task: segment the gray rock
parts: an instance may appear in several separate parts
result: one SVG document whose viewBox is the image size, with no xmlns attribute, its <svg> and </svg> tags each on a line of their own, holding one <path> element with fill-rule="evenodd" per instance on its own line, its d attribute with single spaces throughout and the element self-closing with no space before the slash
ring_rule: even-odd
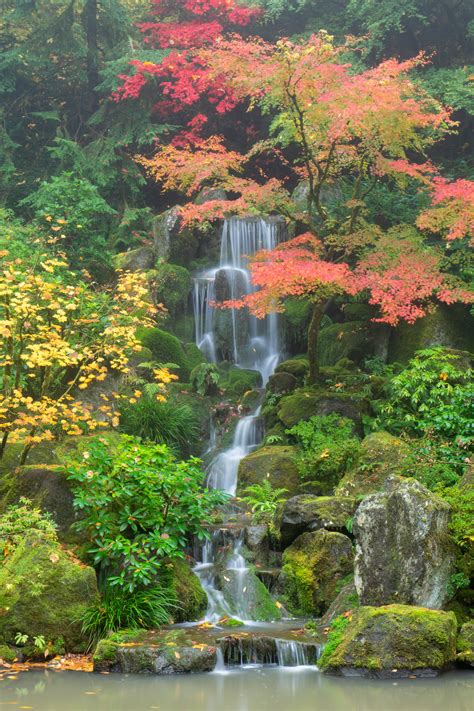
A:
<svg viewBox="0 0 474 711">
<path fill-rule="evenodd" d="M 447 588 L 452 569 L 454 556 L 448 533 L 450 506 L 415 480 L 391 476 L 386 480 L 383 491 L 366 497 L 355 513 L 353 529 L 356 539 L 355 582 L 361 605 L 383 605 L 393 603 L 417 605 L 434 609 L 441 609 L 447 598 Z"/>
<path fill-rule="evenodd" d="M 167 260 L 170 255 L 171 240 L 173 235 L 179 231 L 179 221 L 180 211 L 178 207 L 173 207 L 154 218 L 152 230 L 153 230 L 154 246 L 155 255 L 158 260 Z"/>
<path fill-rule="evenodd" d="M 144 246 L 138 248 L 117 254 L 114 258 L 114 267 L 117 269 L 121 269 L 127 271 L 150 271 L 155 265 L 156 260 L 154 250 L 150 247 Z"/>
<path fill-rule="evenodd" d="M 317 530 L 322 528 L 334 531 L 344 531 L 348 520 L 354 513 L 358 505 L 356 497 L 317 496 L 305 494 L 292 497 L 285 504 L 283 509 L 280 527 L 283 546 L 288 545 L 303 532 Z"/>
<path fill-rule="evenodd" d="M 280 394 L 284 394 L 292 392 L 298 387 L 299 383 L 297 378 L 292 374 L 285 372 L 279 372 L 270 376 L 267 386 L 267 390 L 272 393 Z"/>
</svg>

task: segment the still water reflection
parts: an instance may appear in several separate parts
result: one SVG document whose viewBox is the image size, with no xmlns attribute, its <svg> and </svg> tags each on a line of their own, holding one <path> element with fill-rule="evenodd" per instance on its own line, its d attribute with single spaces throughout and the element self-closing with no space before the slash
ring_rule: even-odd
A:
<svg viewBox="0 0 474 711">
<path fill-rule="evenodd" d="M 310 668 L 287 669 L 267 668 L 241 669 L 218 674 L 164 677 L 108 676 L 70 672 L 32 671 L 18 675 L 16 679 L 6 679 L 0 683 L 0 709 L 33 709 L 37 711 L 143 711 L 150 709 L 165 711 L 453 711 L 471 711 L 474 707 L 474 675 L 470 672 L 452 672 L 438 679 L 389 681 L 329 678 Z"/>
</svg>

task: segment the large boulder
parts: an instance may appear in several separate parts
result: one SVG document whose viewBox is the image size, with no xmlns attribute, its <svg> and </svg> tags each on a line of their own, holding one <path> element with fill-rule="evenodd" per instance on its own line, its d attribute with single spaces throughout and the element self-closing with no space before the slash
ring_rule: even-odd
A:
<svg viewBox="0 0 474 711">
<path fill-rule="evenodd" d="M 359 600 L 353 579 L 352 581 L 342 586 L 339 592 L 321 619 L 321 625 L 328 626 L 337 617 L 344 615 L 358 607 L 359 607 Z"/>
<path fill-rule="evenodd" d="M 383 605 L 397 602 L 437 609 L 442 607 L 447 598 L 448 585 L 453 563 L 453 553 L 449 537 L 450 506 L 442 499 L 431 492 L 414 479 L 403 479 L 393 476 L 387 479 L 383 491 L 366 497 L 356 511 L 353 527 L 356 540 L 355 579 L 358 594 L 363 605 Z"/>
<path fill-rule="evenodd" d="M 321 366 L 330 366 L 334 365 L 343 358 L 347 358 L 355 362 L 361 361 L 362 357 L 366 357 L 374 354 L 375 349 L 374 338 L 374 325 L 364 321 L 352 321 L 347 323 L 336 323 L 321 329 L 318 338 L 318 358 Z"/>
<path fill-rule="evenodd" d="M 359 503 L 355 497 L 318 496 L 303 494 L 290 498 L 285 504 L 282 512 L 280 528 L 282 544 L 287 545 L 305 531 L 313 531 L 323 528 L 329 530 L 342 532 L 346 530 L 347 522 L 353 515 Z"/>
<path fill-rule="evenodd" d="M 453 612 L 434 611 L 424 608 L 401 605 L 391 605 L 382 607 L 362 607 L 354 611 L 349 617 L 336 619 L 322 655 L 318 663 L 320 669 L 325 672 L 339 675 L 359 675 L 380 677 L 417 676 L 435 675 L 450 666 L 455 659 L 456 649 L 456 618 Z"/>
<path fill-rule="evenodd" d="M 267 446 L 260 448 L 248 455 L 240 461 L 238 476 L 238 494 L 241 496 L 247 486 L 261 483 L 268 479 L 274 488 L 286 488 L 289 496 L 295 495 L 298 491 L 300 483 L 300 478 L 296 462 L 297 448 L 292 446 L 282 446 Z"/>
<path fill-rule="evenodd" d="M 93 569 L 78 562 L 67 554 L 56 542 L 45 538 L 38 533 L 31 531 L 24 538 L 10 556 L 5 559 L 0 569 L 0 641 L 13 645 L 17 632 L 27 635 L 31 642 L 35 636 L 43 636 L 52 651 L 83 652 L 88 642 L 82 637 L 80 619 L 85 610 L 96 601 L 98 593 L 95 573 Z"/>
<path fill-rule="evenodd" d="M 266 388 L 268 392 L 275 394 L 286 394 L 294 391 L 298 386 L 298 381 L 296 377 L 290 373 L 280 372 L 270 376 Z"/>
<path fill-rule="evenodd" d="M 183 630 L 177 633 L 162 634 L 158 632 L 147 632 L 143 630 L 116 633 L 98 643 L 93 657 L 94 671 L 101 672 L 109 672 L 164 675 L 190 673 L 209 672 L 214 669 L 217 659 L 217 651 L 215 646 L 207 643 L 199 643 L 190 639 Z"/>
<path fill-rule="evenodd" d="M 303 533 L 283 553 L 283 563 L 282 574 L 284 590 L 291 610 L 297 614 L 320 616 L 325 612 L 336 596 L 342 580 L 353 572 L 353 552 L 351 540 L 343 534 L 320 529 L 314 532 Z"/>
<path fill-rule="evenodd" d="M 409 447 L 400 439 L 384 431 L 379 431 L 366 436 L 361 443 L 360 450 L 356 465 L 342 478 L 336 489 L 336 496 L 354 496 L 365 495 L 379 491 L 388 477 L 399 472 L 400 468 L 409 453 Z"/>
<path fill-rule="evenodd" d="M 474 620 L 466 623 L 461 627 L 457 641 L 457 662 L 464 666 L 474 667 Z"/>
<path fill-rule="evenodd" d="M 278 411 L 278 418 L 289 429 L 302 420 L 306 420 L 314 416 L 324 416 L 335 413 L 354 421 L 356 430 L 362 431 L 361 415 L 365 407 L 365 402 L 359 395 L 339 393 L 317 389 L 309 389 L 305 388 L 296 391 L 280 400 Z"/>
<path fill-rule="evenodd" d="M 143 246 L 138 248 L 117 254 L 112 261 L 116 270 L 147 272 L 154 267 L 156 257 L 153 249 L 147 246 Z"/>
</svg>

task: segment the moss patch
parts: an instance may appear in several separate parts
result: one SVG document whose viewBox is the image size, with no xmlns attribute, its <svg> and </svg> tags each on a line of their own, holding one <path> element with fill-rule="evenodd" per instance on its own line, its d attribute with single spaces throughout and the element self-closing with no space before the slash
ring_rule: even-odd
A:
<svg viewBox="0 0 474 711">
<path fill-rule="evenodd" d="M 238 477 L 238 492 L 240 496 L 248 485 L 261 484 L 265 479 L 269 480 L 274 488 L 287 488 L 289 497 L 297 493 L 300 485 L 300 479 L 296 463 L 297 447 L 277 445 L 278 446 L 265 446 L 246 456 L 240 463 Z"/>
<path fill-rule="evenodd" d="M 175 622 L 195 621 L 203 617 L 207 607 L 207 596 L 198 578 L 192 571 L 188 563 L 184 560 L 175 560 L 169 569 L 170 573 L 170 587 L 175 594 L 179 607 L 173 614 Z"/>
</svg>

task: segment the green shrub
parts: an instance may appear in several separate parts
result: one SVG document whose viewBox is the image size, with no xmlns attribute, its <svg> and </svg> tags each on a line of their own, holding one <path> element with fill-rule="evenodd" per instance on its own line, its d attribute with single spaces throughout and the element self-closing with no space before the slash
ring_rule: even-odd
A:
<svg viewBox="0 0 474 711">
<path fill-rule="evenodd" d="M 167 445 L 177 453 L 187 457 L 193 450 L 199 435 L 199 424 L 196 412 L 188 405 L 174 402 L 172 398 L 160 403 L 152 393 L 144 392 L 140 398 L 134 403 L 123 401 L 120 406 L 120 430 L 126 434 L 138 437 L 142 440 Z"/>
<path fill-rule="evenodd" d="M 200 396 L 215 394 L 220 380 L 220 375 L 217 366 L 211 363 L 202 363 L 194 368 L 191 373 L 190 381 L 193 388 Z"/>
<path fill-rule="evenodd" d="M 359 450 L 359 441 L 353 434 L 354 423 L 350 420 L 335 414 L 321 417 L 314 416 L 308 420 L 301 421 L 286 432 L 300 445 L 302 452 L 297 461 L 299 471 L 305 485 L 310 486 L 320 494 L 332 493 L 333 489 L 356 458 Z"/>
<path fill-rule="evenodd" d="M 116 213 L 101 196 L 96 186 L 87 180 L 76 176 L 72 173 L 64 172 L 43 183 L 37 191 L 23 200 L 21 204 L 31 208 L 41 228 L 59 228 L 57 234 L 64 234 L 66 238 L 57 240 L 60 248 L 65 250 L 72 267 L 77 269 L 86 268 L 96 275 L 108 270 L 110 255 L 107 248 L 107 240 L 111 225 L 111 219 Z"/>
<path fill-rule="evenodd" d="M 165 587 L 150 587 L 142 590 L 130 591 L 107 586 L 99 600 L 85 612 L 81 619 L 82 623 L 82 632 L 89 640 L 91 645 L 96 642 L 114 632 L 125 629 L 152 629 L 169 622 L 171 614 L 177 607 L 177 602 L 172 591 Z"/>
<path fill-rule="evenodd" d="M 29 499 L 22 497 L 18 503 L 9 507 L 4 514 L 0 516 L 0 562 L 5 555 L 10 555 L 24 537 L 26 533 L 33 531 L 39 532 L 43 538 L 53 541 L 57 541 L 57 528 L 51 515 L 47 512 L 43 513 L 39 508 L 35 507 Z"/>
<path fill-rule="evenodd" d="M 131 592 L 155 583 L 170 559 L 183 557 L 189 537 L 195 536 L 202 541 L 208 535 L 206 525 L 211 522 L 213 509 L 227 499 L 226 495 L 218 491 L 203 489 L 204 477 L 199 460 L 178 461 L 165 445 L 143 444 L 131 437 L 123 435 L 113 451 L 106 440 L 100 437 L 92 438 L 81 460 L 72 463 L 67 472 L 73 485 L 74 505 L 81 515 L 76 527 L 89 535 L 88 553 L 99 570 L 101 579 L 107 579 L 109 584 Z"/>
<path fill-rule="evenodd" d="M 272 531 L 275 531 L 274 522 L 278 511 L 281 505 L 286 499 L 285 494 L 289 491 L 285 488 L 274 488 L 269 480 L 265 479 L 261 484 L 256 484 L 248 486 L 243 492 L 247 495 L 242 497 L 242 501 L 252 509 L 254 523 L 268 523 Z"/>
</svg>

